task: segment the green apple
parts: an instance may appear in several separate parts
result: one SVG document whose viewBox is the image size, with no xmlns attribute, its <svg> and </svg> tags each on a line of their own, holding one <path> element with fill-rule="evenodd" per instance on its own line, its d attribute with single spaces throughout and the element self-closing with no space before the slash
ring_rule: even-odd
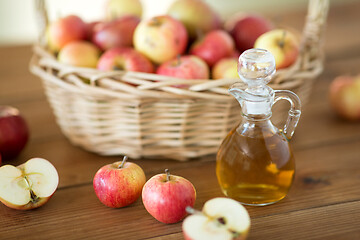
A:
<svg viewBox="0 0 360 240">
<path fill-rule="evenodd" d="M 275 29 L 262 34 L 255 42 L 254 47 L 257 48 L 265 49 L 272 53 L 275 59 L 276 65 L 276 69 L 280 69 L 288 67 L 293 64 L 296 60 L 299 54 L 299 42 L 296 36 L 291 32 L 287 30 L 281 29 Z"/>
<path fill-rule="evenodd" d="M 140 0 L 108 0 L 108 1 L 106 5 L 106 16 L 107 20 L 113 20 L 119 17 L 126 15 L 134 15 L 140 18 L 142 17 L 142 5 Z"/>
<path fill-rule="evenodd" d="M 195 39 L 200 34 L 202 35 L 212 30 L 221 28 L 222 23 L 220 17 L 205 1 L 199 0 L 177 0 L 169 7 L 168 12 L 169 15 L 181 21 L 185 26 L 191 39 Z"/>
<path fill-rule="evenodd" d="M 188 36 L 185 28 L 183 24 L 179 21 L 169 16 L 157 16 L 147 20 L 142 20 L 135 30 L 134 35 L 134 45 L 135 49 L 143 54 L 148 58 L 154 62 L 158 64 L 162 63 L 175 58 L 178 55 L 183 53 L 186 49 L 188 40 Z"/>
</svg>

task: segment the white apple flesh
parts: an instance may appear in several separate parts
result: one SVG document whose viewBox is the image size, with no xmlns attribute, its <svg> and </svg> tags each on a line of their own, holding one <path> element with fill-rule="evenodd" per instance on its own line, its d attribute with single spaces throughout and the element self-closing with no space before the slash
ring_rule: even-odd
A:
<svg viewBox="0 0 360 240">
<path fill-rule="evenodd" d="M 17 167 L 10 165 L 5 165 L 0 168 L 0 201 L 8 207 L 21 210 L 26 210 L 39 207 L 46 203 L 56 190 L 58 185 L 59 179 L 57 171 L 53 165 L 47 160 L 40 158 L 32 158 L 25 163 Z"/>
<path fill-rule="evenodd" d="M 203 239 L 212 240 L 210 239 L 223 240 L 231 240 L 235 239 L 240 240 L 245 240 L 247 236 L 250 226 L 250 218 L 246 209 L 241 204 L 234 200 L 229 198 L 215 198 L 206 202 L 201 212 L 195 212 L 195 214 L 188 216 L 184 221 L 182 226 L 185 239 L 190 239 L 194 240 Z"/>
</svg>

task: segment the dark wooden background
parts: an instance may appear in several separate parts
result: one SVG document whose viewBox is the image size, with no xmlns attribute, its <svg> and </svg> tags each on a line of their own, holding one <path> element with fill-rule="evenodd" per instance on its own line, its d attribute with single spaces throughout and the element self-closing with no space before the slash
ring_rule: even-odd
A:
<svg viewBox="0 0 360 240">
<path fill-rule="evenodd" d="M 292 143 L 296 159 L 296 175 L 295 182 L 288 196 L 279 203 L 265 207 L 247 207 L 252 220 L 252 224 L 249 239 L 360 239 L 360 122 L 347 122 L 336 117 L 329 106 L 328 95 L 328 87 L 332 79 L 339 75 L 348 74 L 360 74 L 360 2 L 331 6 L 326 34 L 326 43 L 324 47 L 326 54 L 325 70 L 315 83 L 310 102 L 305 108 Z M 33 157 L 42 157 L 51 161 L 58 170 L 60 177 L 59 187 L 51 200 L 41 208 L 29 211 L 17 211 L 0 204 L 0 239 L 182 239 L 181 223 L 166 225 L 158 222 L 147 213 L 140 198 L 136 203 L 122 209 L 111 209 L 101 204 L 93 191 L 92 180 L 95 173 L 101 166 L 119 160 L 119 157 L 102 157 L 73 146 L 69 142 L 61 133 L 45 97 L 40 80 L 29 73 L 28 65 L 31 54 L 31 46 L 0 47 L 0 104 L 18 107 L 30 126 L 31 138 L 25 150 L 11 164 L 18 165 Z M 205 201 L 214 197 L 222 196 L 215 175 L 215 155 L 186 163 L 167 160 L 133 160 L 144 169 L 148 178 L 169 168 L 173 174 L 182 176 L 190 180 L 197 189 L 197 200 L 195 206 L 200 210 Z M 306 10 L 298 10 L 274 15 L 279 20 L 301 31 L 304 21 Z"/>
</svg>

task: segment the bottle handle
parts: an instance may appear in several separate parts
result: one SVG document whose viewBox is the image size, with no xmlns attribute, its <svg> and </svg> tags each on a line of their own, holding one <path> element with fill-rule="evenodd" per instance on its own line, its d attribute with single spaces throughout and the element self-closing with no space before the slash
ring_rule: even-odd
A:
<svg viewBox="0 0 360 240">
<path fill-rule="evenodd" d="M 275 90 L 274 93 L 275 91 L 274 105 L 277 101 L 282 100 L 286 100 L 290 102 L 291 106 L 289 111 L 287 120 L 282 131 L 289 141 L 292 137 L 297 126 L 301 113 L 301 103 L 299 98 L 296 94 L 291 91 L 287 90 Z"/>
</svg>

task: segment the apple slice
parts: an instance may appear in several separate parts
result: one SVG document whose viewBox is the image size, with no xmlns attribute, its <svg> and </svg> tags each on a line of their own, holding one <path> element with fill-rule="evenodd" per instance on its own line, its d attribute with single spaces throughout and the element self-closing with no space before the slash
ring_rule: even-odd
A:
<svg viewBox="0 0 360 240">
<path fill-rule="evenodd" d="M 182 226 L 185 239 L 192 240 L 202 239 L 213 240 L 211 239 L 222 240 L 245 240 L 247 236 L 250 226 L 250 218 L 246 209 L 241 204 L 234 200 L 229 198 L 215 198 L 206 202 L 201 212 L 192 209 L 189 212 L 195 213 L 187 217 L 184 221 Z"/>
<path fill-rule="evenodd" d="M 59 179 L 58 174 L 54 166 L 47 160 L 40 158 L 32 158 L 25 163 L 19 166 L 5 165 L 0 168 L 0 201 L 7 206 L 15 209 L 26 210 L 40 207 L 48 201 L 55 191 L 58 185 Z"/>
</svg>

